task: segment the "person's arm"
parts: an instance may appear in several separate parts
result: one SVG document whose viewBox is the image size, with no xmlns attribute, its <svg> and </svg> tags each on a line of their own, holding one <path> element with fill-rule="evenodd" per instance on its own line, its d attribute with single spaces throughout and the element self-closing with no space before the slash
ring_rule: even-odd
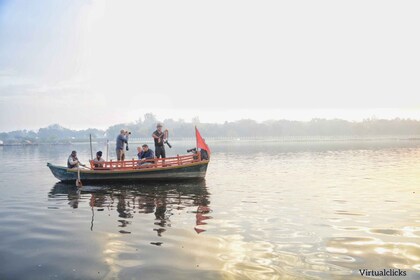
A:
<svg viewBox="0 0 420 280">
<path fill-rule="evenodd" d="M 152 136 L 154 139 L 158 139 L 158 143 L 160 143 L 161 142 L 163 137 L 162 138 L 163 134 L 160 136 L 159 136 L 154 133 L 153 132 Z"/>
<path fill-rule="evenodd" d="M 76 159 L 74 159 L 71 157 L 69 158 L 69 162 L 71 165 L 75 165 L 79 163 L 80 162 Z"/>
<path fill-rule="evenodd" d="M 69 157 L 68 160 L 69 165 L 73 166 L 74 165 L 76 164 L 75 160 L 71 157 Z"/>
<path fill-rule="evenodd" d="M 83 164 L 77 159 L 76 160 L 70 157 L 69 160 L 70 165 L 76 165 L 87 166 Z"/>
<path fill-rule="evenodd" d="M 77 157 L 76 163 L 77 161 L 77 164 L 85 167 L 86 165 L 80 162 L 80 161 Z"/>
<path fill-rule="evenodd" d="M 122 135 L 120 134 L 117 139 L 117 141 L 120 140 L 124 143 L 127 143 L 127 136 Z"/>
</svg>

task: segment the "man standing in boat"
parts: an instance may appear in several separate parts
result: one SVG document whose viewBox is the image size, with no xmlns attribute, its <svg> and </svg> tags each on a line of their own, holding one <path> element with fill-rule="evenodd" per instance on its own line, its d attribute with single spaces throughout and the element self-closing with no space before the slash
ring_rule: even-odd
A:
<svg viewBox="0 0 420 280">
<path fill-rule="evenodd" d="M 166 156 L 164 144 L 167 138 L 167 134 L 168 132 L 167 130 L 163 131 L 162 130 L 163 125 L 160 123 L 158 123 L 157 126 L 157 130 L 153 132 L 152 136 L 154 140 L 155 146 L 155 152 L 156 158 L 165 158 Z"/>
<path fill-rule="evenodd" d="M 123 129 L 122 129 L 116 139 L 116 150 L 117 160 L 120 161 L 124 161 L 125 157 L 125 155 L 124 144 L 128 144 L 128 139 L 127 132 Z"/>
</svg>

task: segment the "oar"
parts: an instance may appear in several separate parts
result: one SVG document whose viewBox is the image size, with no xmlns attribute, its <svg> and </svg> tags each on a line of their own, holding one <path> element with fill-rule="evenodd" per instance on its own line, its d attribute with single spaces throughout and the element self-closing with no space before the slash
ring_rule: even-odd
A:
<svg viewBox="0 0 420 280">
<path fill-rule="evenodd" d="M 78 177 L 76 181 L 76 185 L 77 187 L 81 187 L 83 186 L 80 178 L 80 168 L 78 165 L 77 169 L 78 167 L 78 171 L 77 173 Z"/>
<path fill-rule="evenodd" d="M 90 133 L 90 148 L 91 156 L 91 160 L 93 160 L 93 156 L 92 143 L 92 138 Z"/>
</svg>

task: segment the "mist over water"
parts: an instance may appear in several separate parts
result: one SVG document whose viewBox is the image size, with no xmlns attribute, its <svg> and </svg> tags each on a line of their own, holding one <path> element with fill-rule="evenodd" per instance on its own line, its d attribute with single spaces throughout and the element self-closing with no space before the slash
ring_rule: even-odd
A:
<svg viewBox="0 0 420 280">
<path fill-rule="evenodd" d="M 0 155 L 3 165 L 0 171 L 0 279 L 106 279 L 366 279 L 359 274 L 359 269 L 400 269 L 408 271 L 405 279 L 418 279 L 420 272 L 420 175 L 420 142 L 414 141 L 283 143 L 249 142 L 209 142 L 213 153 L 205 181 L 169 183 L 86 185 L 79 191 L 75 186 L 58 183 L 46 166 L 46 162 L 64 165 L 72 149 L 78 150 L 81 161 L 86 162 L 90 155 L 89 145 L 0 147 Z M 195 143 L 174 142 L 172 150 L 166 150 L 169 155 L 182 154 Z M 135 157 L 135 143 L 130 145 L 128 158 Z M 104 144 L 94 144 L 94 151 L 99 150 L 106 151 Z M 115 158 L 112 145 L 109 153 Z"/>
</svg>

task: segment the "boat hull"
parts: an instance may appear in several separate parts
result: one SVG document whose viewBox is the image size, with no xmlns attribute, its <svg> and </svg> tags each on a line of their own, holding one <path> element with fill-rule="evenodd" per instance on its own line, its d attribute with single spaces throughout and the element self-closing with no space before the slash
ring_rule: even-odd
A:
<svg viewBox="0 0 420 280">
<path fill-rule="evenodd" d="M 133 181 L 162 181 L 175 180 L 198 179 L 204 179 L 207 169 L 208 161 L 202 161 L 180 166 L 173 166 L 158 168 L 130 169 L 132 170 L 96 170 L 80 169 L 80 177 L 83 182 L 100 182 Z M 63 182 L 75 181 L 77 178 L 77 169 L 72 169 L 47 163 L 48 166 L 55 177 Z"/>
</svg>

